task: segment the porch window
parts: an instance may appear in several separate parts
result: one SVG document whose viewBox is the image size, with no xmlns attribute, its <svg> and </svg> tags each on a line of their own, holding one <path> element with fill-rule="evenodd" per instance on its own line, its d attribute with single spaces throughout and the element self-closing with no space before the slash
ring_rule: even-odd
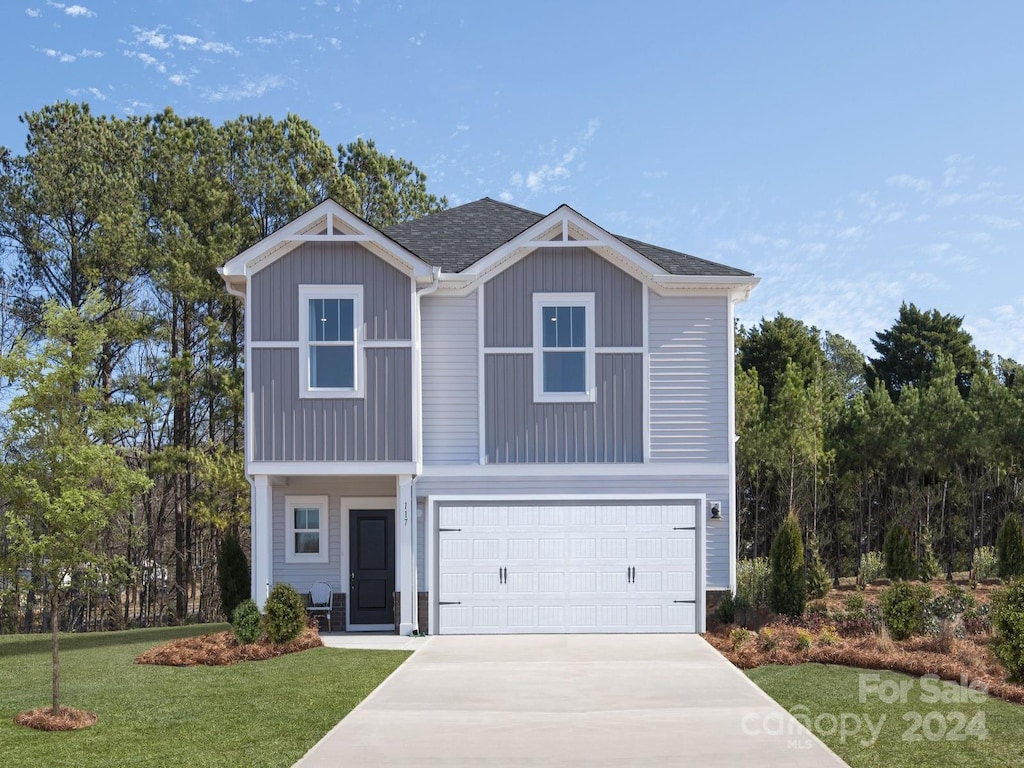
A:
<svg viewBox="0 0 1024 768">
<path fill-rule="evenodd" d="M 594 294 L 547 294 L 534 294 L 534 402 L 593 402 L 595 398 L 595 368 Z"/>
<path fill-rule="evenodd" d="M 286 543 L 285 556 L 286 562 L 296 563 L 307 562 L 328 563 L 328 498 L 324 496 L 294 496 L 286 498 Z"/>
<path fill-rule="evenodd" d="M 362 325 L 362 286 L 300 286 L 300 388 L 302 397 L 317 398 L 361 397 L 360 332 Z"/>
</svg>

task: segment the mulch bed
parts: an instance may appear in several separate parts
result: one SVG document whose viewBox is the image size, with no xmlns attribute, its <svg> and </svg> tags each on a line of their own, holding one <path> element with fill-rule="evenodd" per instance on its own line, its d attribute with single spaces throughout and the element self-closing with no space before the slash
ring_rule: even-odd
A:
<svg viewBox="0 0 1024 768">
<path fill-rule="evenodd" d="M 871 635 L 855 637 L 841 637 L 830 645 L 820 642 L 820 636 L 815 634 L 810 649 L 798 648 L 798 634 L 801 628 L 779 622 L 770 624 L 772 642 L 765 642 L 763 633 L 753 634 L 737 649 L 730 635 L 733 626 L 719 626 L 708 632 L 704 638 L 736 666 L 744 670 L 770 664 L 792 665 L 810 662 L 901 672 L 915 676 L 934 675 L 944 680 L 972 683 L 983 687 L 990 695 L 1018 704 L 1024 703 L 1024 685 L 1006 682 L 1006 671 L 992 653 L 990 637 L 984 635 L 953 639 L 927 636 L 896 642 L 887 636 Z"/>
<path fill-rule="evenodd" d="M 96 723 L 98 719 L 98 714 L 75 708 L 62 707 L 55 713 L 49 706 L 21 713 L 13 719 L 16 724 L 37 730 L 50 731 L 64 731 L 77 730 L 89 727 Z"/>
<path fill-rule="evenodd" d="M 285 644 L 276 644 L 263 640 L 250 644 L 238 644 L 231 631 L 227 631 L 195 637 L 174 640 L 153 648 L 137 656 L 135 663 L 182 667 L 202 665 L 213 666 L 226 665 L 246 661 L 258 661 L 324 646 L 316 627 L 307 627 L 297 639 Z"/>
</svg>

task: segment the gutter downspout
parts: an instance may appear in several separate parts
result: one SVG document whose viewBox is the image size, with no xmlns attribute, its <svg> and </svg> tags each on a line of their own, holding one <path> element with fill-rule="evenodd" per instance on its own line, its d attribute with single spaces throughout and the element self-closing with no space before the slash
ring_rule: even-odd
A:
<svg viewBox="0 0 1024 768">
<path fill-rule="evenodd" d="M 417 363 L 415 368 L 414 407 L 415 417 L 418 421 L 417 470 L 422 472 L 422 433 L 423 429 L 422 410 L 422 349 L 421 298 L 438 290 L 442 268 L 436 265 L 432 270 L 432 281 L 430 285 L 416 290 L 415 325 L 414 329 L 415 341 L 414 351 Z M 417 475 L 413 475 L 411 488 L 412 508 L 411 512 L 413 524 L 411 528 L 413 558 L 417 557 L 418 549 L 418 528 L 419 514 L 416 491 L 416 483 Z M 419 604 L 418 566 L 412 569 L 412 582 L 413 588 L 412 605 L 413 611 L 412 616 L 414 629 L 419 633 L 420 629 L 418 610 Z"/>
</svg>

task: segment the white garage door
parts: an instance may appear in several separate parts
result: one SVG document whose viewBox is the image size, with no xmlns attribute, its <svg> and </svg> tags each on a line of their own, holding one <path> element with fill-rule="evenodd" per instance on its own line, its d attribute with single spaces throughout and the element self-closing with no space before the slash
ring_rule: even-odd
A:
<svg viewBox="0 0 1024 768">
<path fill-rule="evenodd" d="M 443 634 L 504 633 L 696 632 L 696 503 L 506 504 L 441 503 L 438 509 L 439 632 Z"/>
</svg>

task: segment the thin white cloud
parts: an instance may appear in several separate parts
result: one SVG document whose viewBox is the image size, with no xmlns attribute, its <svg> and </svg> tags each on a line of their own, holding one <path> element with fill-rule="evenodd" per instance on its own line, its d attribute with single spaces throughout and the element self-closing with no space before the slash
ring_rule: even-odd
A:
<svg viewBox="0 0 1024 768">
<path fill-rule="evenodd" d="M 420 32 L 419 34 L 409 38 L 408 41 L 415 46 L 422 46 L 425 36 L 425 32 Z"/>
<path fill-rule="evenodd" d="M 197 49 L 205 52 L 218 53 L 225 53 L 233 55 L 239 55 L 239 51 L 229 44 L 203 40 L 197 37 L 190 35 L 174 34 L 173 39 L 178 45 L 179 49 Z"/>
<path fill-rule="evenodd" d="M 161 26 L 153 29 L 147 29 L 132 26 L 132 29 L 135 34 L 135 38 L 136 42 L 161 50 L 165 50 L 171 47 L 171 43 L 161 31 L 164 27 Z"/>
<path fill-rule="evenodd" d="M 37 49 L 47 57 L 56 59 L 61 63 L 71 63 L 77 60 L 78 57 L 74 54 L 64 52 L 50 48 L 44 48 L 42 49 Z"/>
<path fill-rule="evenodd" d="M 1003 230 L 1014 230 L 1019 229 L 1024 225 L 1019 219 L 1002 217 L 1002 216 L 983 214 L 979 214 L 974 217 L 979 221 L 994 229 Z"/>
<path fill-rule="evenodd" d="M 930 181 L 926 179 L 912 176 L 907 174 L 899 174 L 886 178 L 886 185 L 902 188 L 910 189 L 923 194 L 927 194 L 932 190 L 932 185 Z"/>
<path fill-rule="evenodd" d="M 72 17 L 85 18 L 95 17 L 96 13 L 88 8 L 79 4 L 69 5 L 64 4 L 47 0 L 47 5 L 58 10 L 62 10 L 64 14 Z"/>
<path fill-rule="evenodd" d="M 32 18 L 38 18 L 41 14 L 40 9 L 36 8 L 25 8 L 25 14 Z"/>
<path fill-rule="evenodd" d="M 535 169 L 523 173 L 516 171 L 510 176 L 510 184 L 514 187 L 525 187 L 529 193 L 540 193 L 546 191 L 559 191 L 565 187 L 561 184 L 570 177 L 572 173 L 578 166 L 577 159 L 593 138 L 601 124 L 598 118 L 593 118 L 588 121 L 587 127 L 576 143 L 563 153 L 556 162 L 546 163 Z"/>
<path fill-rule="evenodd" d="M 158 72 L 162 73 L 166 72 L 166 66 L 156 58 L 148 53 L 129 50 L 122 51 L 126 57 L 137 59 L 143 63 L 145 67 L 153 66 Z"/>
<path fill-rule="evenodd" d="M 181 73 L 177 73 L 172 75 L 167 80 L 174 85 L 179 86 L 186 86 L 190 84 L 190 78 L 186 75 Z"/>
<path fill-rule="evenodd" d="M 207 90 L 203 95 L 204 100 L 213 103 L 229 101 L 241 101 L 261 97 L 269 91 L 278 89 L 286 86 L 288 81 L 283 77 L 275 75 L 270 75 L 256 80 L 244 79 L 238 84 L 234 86 L 221 86 L 217 89 Z"/>
<path fill-rule="evenodd" d="M 97 88 L 93 87 L 83 88 L 67 89 L 66 93 L 76 98 L 87 95 L 91 95 L 94 99 L 101 101 L 107 101 L 107 96 Z"/>
<path fill-rule="evenodd" d="M 509 190 L 505 190 L 500 192 L 498 196 L 501 201 L 509 203 L 514 199 L 513 195 Z"/>
</svg>

